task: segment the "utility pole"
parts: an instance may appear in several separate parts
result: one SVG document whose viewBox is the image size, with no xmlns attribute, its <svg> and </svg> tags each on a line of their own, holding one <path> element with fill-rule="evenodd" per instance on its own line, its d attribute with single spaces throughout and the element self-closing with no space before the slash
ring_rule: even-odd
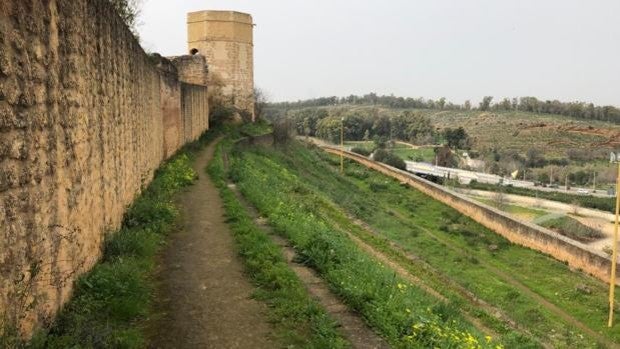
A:
<svg viewBox="0 0 620 349">
<path fill-rule="evenodd" d="M 342 117 L 341 120 L 341 156 L 340 171 L 342 175 L 344 172 L 344 117 Z"/>
<path fill-rule="evenodd" d="M 612 327 L 613 321 L 615 298 L 614 291 L 615 293 L 616 275 L 617 252 L 618 246 L 618 232 L 620 216 L 620 197 L 619 193 L 620 189 L 620 153 L 616 154 L 612 152 L 610 159 L 610 163 L 617 163 L 618 169 L 616 188 L 616 202 L 615 219 L 613 241 L 613 248 L 611 264 L 611 271 L 609 289 L 609 312 L 608 327 Z"/>
<path fill-rule="evenodd" d="M 597 173 L 595 172 L 594 171 L 593 182 L 593 192 L 596 192 L 596 177 Z"/>
<path fill-rule="evenodd" d="M 549 185 L 551 186 L 553 183 L 553 168 L 550 168 L 550 174 Z"/>
</svg>

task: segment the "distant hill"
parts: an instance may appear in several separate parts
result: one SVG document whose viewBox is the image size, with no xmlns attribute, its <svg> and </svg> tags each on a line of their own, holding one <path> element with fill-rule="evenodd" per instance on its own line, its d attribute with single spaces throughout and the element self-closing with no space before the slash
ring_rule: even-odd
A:
<svg viewBox="0 0 620 349">
<path fill-rule="evenodd" d="M 332 118 L 338 120 L 342 117 L 353 118 L 357 115 L 363 115 L 365 119 L 382 119 L 405 115 L 428 119 L 438 136 L 444 129 L 463 127 L 469 136 L 472 150 L 489 164 L 487 171 L 500 174 L 528 168 L 532 169 L 532 179 L 545 181 L 547 174 L 558 177 L 553 181 L 564 183 L 564 176 L 568 174 L 578 179 L 575 183 L 581 185 L 590 185 L 596 171 L 597 175 L 597 183 L 613 182 L 614 174 L 607 161 L 610 151 L 620 149 L 620 125 L 613 122 L 602 121 L 564 115 L 538 113 L 523 111 L 487 110 L 442 110 L 423 108 L 399 108 L 371 105 L 339 104 L 335 105 L 310 107 L 296 104 L 287 105 L 277 104 L 268 106 L 267 113 L 272 118 L 287 116 L 296 119 L 297 124 L 304 122 L 304 115 L 309 115 L 313 118 Z M 537 156 L 543 160 L 540 165 L 529 165 Z M 495 163 L 494 168 L 489 167 Z"/>
</svg>

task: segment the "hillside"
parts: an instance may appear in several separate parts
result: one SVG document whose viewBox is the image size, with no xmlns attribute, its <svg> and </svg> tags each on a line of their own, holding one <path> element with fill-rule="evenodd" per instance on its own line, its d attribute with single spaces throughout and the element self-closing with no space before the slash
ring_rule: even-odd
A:
<svg viewBox="0 0 620 349">
<path fill-rule="evenodd" d="M 525 168 L 531 175 L 530 179 L 548 183 L 548 176 L 554 176 L 553 181 L 564 184 L 564 178 L 568 173 L 577 185 L 593 185 L 593 173 L 597 172 L 597 184 L 614 182 L 614 171 L 608 166 L 608 158 L 610 151 L 620 148 L 620 125 L 609 122 L 587 119 L 574 118 L 569 116 L 518 111 L 441 110 L 433 109 L 407 109 L 365 105 L 337 105 L 300 108 L 284 110 L 274 105 L 267 110 L 269 115 L 286 115 L 298 123 L 304 123 L 308 117 L 321 119 L 331 117 L 338 122 L 334 127 L 339 127 L 340 118 L 345 117 L 345 137 L 351 141 L 361 139 L 352 139 L 350 129 L 355 128 L 351 123 L 357 122 L 361 118 L 366 118 L 372 127 L 376 127 L 376 120 L 413 117 L 428 119 L 432 125 L 434 137 L 407 140 L 418 144 L 439 143 L 445 142 L 441 135 L 445 129 L 463 127 L 469 136 L 469 146 L 474 154 L 487 162 L 486 171 L 501 174 L 507 174 Z"/>
<path fill-rule="evenodd" d="M 352 310 L 362 315 L 371 327 L 396 347 L 459 347 L 460 336 L 442 337 L 444 333 L 459 333 L 484 347 L 491 341 L 504 344 L 506 348 L 572 347 L 613 347 L 619 339 L 616 329 L 607 329 L 602 320 L 606 314 L 605 284 L 536 251 L 513 244 L 469 218 L 421 193 L 383 175 L 347 161 L 344 175 L 339 172 L 340 160 L 318 149 L 295 143 L 273 148 L 252 146 L 226 150 L 231 179 L 246 199 L 255 206 L 274 231 L 298 251 L 302 263 L 313 268 L 345 302 Z"/>
</svg>

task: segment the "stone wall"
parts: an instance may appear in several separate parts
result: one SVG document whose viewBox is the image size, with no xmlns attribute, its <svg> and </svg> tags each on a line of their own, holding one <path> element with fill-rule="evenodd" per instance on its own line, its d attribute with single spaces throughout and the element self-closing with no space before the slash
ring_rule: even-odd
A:
<svg viewBox="0 0 620 349">
<path fill-rule="evenodd" d="M 599 251 L 591 250 L 585 245 L 565 237 L 552 231 L 517 219 L 495 208 L 477 202 L 469 198 L 412 174 L 372 160 L 355 153 L 344 151 L 345 156 L 402 182 L 453 208 L 506 238 L 511 242 L 540 251 L 566 263 L 573 268 L 581 270 L 594 276 L 605 282 L 609 282 L 611 259 Z M 340 155 L 341 151 L 338 147 L 323 146 L 324 149 L 331 153 Z"/>
<path fill-rule="evenodd" d="M 181 88 L 176 67 L 169 61 L 163 58 L 158 57 L 159 61 L 157 64 L 160 76 L 160 99 L 163 122 L 163 153 L 166 158 L 172 155 L 185 143 L 184 130 L 184 121 L 182 117 L 181 106 L 179 102 L 181 99 Z"/>
<path fill-rule="evenodd" d="M 178 73 L 179 79 L 187 83 L 197 85 L 207 86 L 208 82 L 208 70 L 205 56 L 198 54 L 193 55 L 189 55 L 170 57 L 169 58 L 176 68 Z"/>
<path fill-rule="evenodd" d="M 207 89 L 201 86 L 183 83 L 181 86 L 181 108 L 184 121 L 184 143 L 190 142 L 198 139 L 205 129 L 209 129 L 209 115 L 208 96 Z"/>
<path fill-rule="evenodd" d="M 189 140 L 195 139 L 208 127 L 206 86 L 180 84 L 173 65 L 157 63 L 143 51 L 138 42 L 105 0 L 1 0 L 0 5 L 0 324 L 16 324 L 26 336 L 36 327 L 49 324 L 56 313 L 71 295 L 73 280 L 97 263 L 105 234 L 118 228 L 125 210 L 164 159 Z"/>
</svg>

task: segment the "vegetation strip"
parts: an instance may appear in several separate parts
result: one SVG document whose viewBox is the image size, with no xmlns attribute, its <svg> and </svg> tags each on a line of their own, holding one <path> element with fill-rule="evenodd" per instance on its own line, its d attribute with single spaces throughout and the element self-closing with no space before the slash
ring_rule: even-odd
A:
<svg viewBox="0 0 620 349">
<path fill-rule="evenodd" d="M 230 226 L 249 275 L 258 288 L 255 296 L 269 305 L 271 318 L 278 332 L 279 339 L 285 347 L 338 348 L 344 348 L 349 345 L 340 335 L 334 322 L 317 303 L 310 298 L 303 284 L 295 274 L 288 266 L 278 246 L 271 241 L 268 236 L 257 227 L 233 192 L 226 184 L 226 177 L 222 155 L 222 147 L 229 145 L 230 141 L 226 141 L 219 145 L 213 160 L 208 168 L 208 172 L 220 191 Z"/>
<path fill-rule="evenodd" d="M 453 306 L 440 303 L 433 297 L 405 280 L 364 252 L 345 235 L 340 233 L 329 220 L 324 217 L 318 208 L 326 204 L 321 198 L 315 195 L 291 172 L 274 161 L 256 154 L 251 149 L 231 153 L 231 176 L 244 196 L 267 218 L 276 232 L 292 242 L 306 264 L 314 268 L 330 285 L 333 290 L 351 307 L 363 315 L 370 325 L 376 329 L 395 347 L 434 347 L 459 348 L 500 347 L 490 337 L 486 337 L 465 321 Z"/>
<path fill-rule="evenodd" d="M 387 244 L 383 241 L 379 241 L 376 233 L 372 232 L 371 228 L 351 217 L 351 221 L 361 229 L 351 229 L 339 228 L 344 232 L 359 246 L 392 268 L 405 278 L 410 280 L 426 291 L 444 302 L 453 301 L 436 290 L 449 288 L 461 296 L 458 301 L 468 301 L 473 308 L 464 306 L 460 307 L 466 312 L 464 316 L 482 331 L 497 334 L 495 329 L 488 326 L 489 319 L 482 316 L 478 310 L 482 309 L 497 319 L 514 330 L 520 331 L 531 337 L 531 333 L 517 324 L 514 320 L 510 318 L 500 309 L 488 304 L 448 278 L 440 272 L 417 257 L 407 253 L 394 244 Z M 419 268 L 424 270 L 424 279 L 415 275 L 420 273 Z M 412 268 L 412 264 L 422 265 L 417 268 Z M 551 347 L 546 343 L 540 343 L 545 347 Z M 429 282 L 429 279 L 437 279 L 436 282 Z M 477 315 L 482 318 L 473 317 Z"/>
<path fill-rule="evenodd" d="M 167 234 L 173 229 L 179 212 L 173 202 L 173 195 L 193 183 L 197 175 L 191 166 L 193 153 L 201 149 L 217 135 L 217 129 L 206 133 L 197 141 L 184 147 L 172 158 L 164 163 L 156 173 L 153 180 L 127 211 L 120 230 L 108 236 L 101 261 L 89 272 L 79 278 L 75 285 L 73 297 L 65 306 L 49 331 L 35 335 L 28 345 L 0 341 L 0 347 L 59 348 L 138 348 L 147 346 L 147 339 L 143 329 L 146 321 L 153 313 L 151 305 L 155 284 L 152 276 L 156 265 L 156 256 L 164 244 Z"/>
<path fill-rule="evenodd" d="M 425 195 L 402 185 L 397 181 L 346 159 L 344 175 L 339 174 L 340 159 L 315 148 L 293 144 L 289 147 L 274 149 L 255 149 L 253 153 L 245 152 L 244 157 L 250 156 L 266 164 L 275 163 L 300 179 L 309 189 L 307 194 L 292 193 L 301 203 L 317 196 L 326 198 L 354 216 L 368 224 L 382 237 L 420 258 L 479 299 L 500 309 L 535 337 L 556 347 L 590 347 L 604 342 L 613 348 L 618 339 L 617 325 L 610 329 L 604 326 L 607 313 L 606 286 L 598 280 L 579 272 L 571 271 L 566 265 L 535 251 L 512 244 L 505 239 L 445 205 L 430 199 Z M 534 294 L 549 302 L 608 340 L 600 341 L 541 305 L 537 300 L 505 280 L 505 275 L 517 281 Z M 528 347 L 517 334 L 499 330 L 508 347 Z M 446 248 L 446 244 L 428 235 L 429 231 L 451 243 L 454 249 Z M 422 269 L 415 267 L 416 274 L 425 281 L 432 280 Z M 437 290 L 450 298 L 451 289 L 439 286 Z M 500 276 L 485 267 L 481 262 L 503 272 Z M 322 210 L 322 215 L 335 210 L 330 206 Z M 459 309 L 468 305 L 453 299 Z"/>
<path fill-rule="evenodd" d="M 605 343 L 609 346 L 614 346 L 615 344 L 574 317 L 556 305 L 545 298 L 534 292 L 531 289 L 496 267 L 481 261 L 477 261 L 476 264 L 479 264 L 508 283 L 537 301 L 546 308 L 558 316 L 586 333 L 601 342 Z M 460 247 L 453 244 L 450 240 L 433 233 L 427 229 L 420 227 L 419 228 L 456 253 L 461 254 L 465 257 L 465 255 Z"/>
<path fill-rule="evenodd" d="M 385 342 L 378 336 L 360 319 L 358 315 L 348 310 L 348 307 L 339 300 L 336 295 L 331 292 L 328 285 L 309 268 L 296 262 L 298 255 L 286 240 L 274 234 L 273 228 L 264 222 L 261 222 L 258 212 L 255 207 L 251 206 L 234 185 L 229 185 L 239 201 L 254 220 L 257 226 L 267 233 L 274 243 L 282 248 L 284 253 L 285 259 L 290 269 L 294 271 L 313 297 L 324 307 L 329 315 L 337 322 L 340 327 L 340 331 L 344 334 L 346 339 L 351 343 L 353 348 L 364 349 L 362 348 L 375 349 L 389 348 Z"/>
</svg>

